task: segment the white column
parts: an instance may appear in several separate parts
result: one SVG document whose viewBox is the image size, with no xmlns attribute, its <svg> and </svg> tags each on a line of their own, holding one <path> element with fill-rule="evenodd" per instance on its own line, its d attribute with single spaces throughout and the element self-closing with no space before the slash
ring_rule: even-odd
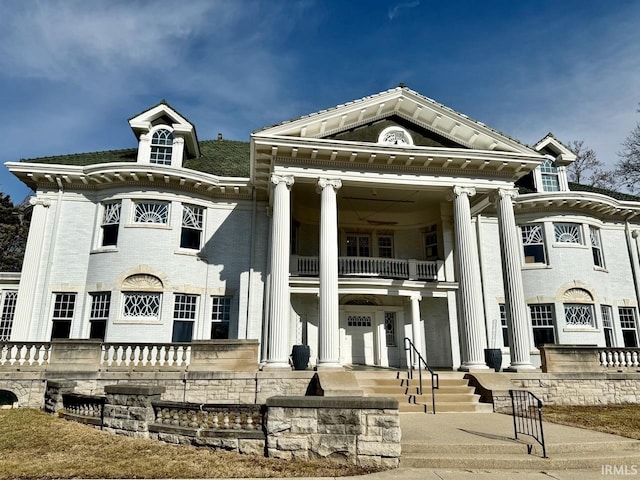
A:
<svg viewBox="0 0 640 480">
<path fill-rule="evenodd" d="M 530 358 L 529 327 L 521 271 L 521 260 L 519 236 L 515 221 L 512 199 L 517 196 L 517 189 L 499 189 L 496 200 L 497 205 L 504 289 L 507 323 L 509 335 L 511 364 L 506 370 L 513 371 L 534 369 Z"/>
<path fill-rule="evenodd" d="M 477 246 L 474 240 L 469 197 L 475 195 L 475 187 L 453 187 L 455 245 L 456 249 L 455 256 L 459 286 L 458 299 L 459 299 L 462 333 L 462 347 L 463 361 L 460 369 L 464 371 L 483 369 L 488 369 L 484 359 L 484 350 L 486 346 L 486 335 L 482 305 L 481 284 Z"/>
<path fill-rule="evenodd" d="M 291 348 L 290 341 L 290 303 L 289 280 L 290 234 L 290 189 L 295 179 L 291 176 L 280 176 L 272 173 L 271 181 L 275 186 L 274 190 L 272 224 L 271 261 L 271 296 L 269 310 L 269 329 L 267 363 L 266 368 L 290 368 L 289 357 Z"/>
<path fill-rule="evenodd" d="M 338 286 L 338 244 L 336 192 L 342 185 L 341 180 L 321 178 L 318 181 L 318 186 L 321 191 L 320 248 L 319 269 L 319 325 L 318 368 L 328 367 L 333 368 L 340 367 L 339 350 L 339 309 Z"/>
<path fill-rule="evenodd" d="M 424 358 L 422 346 L 421 322 L 420 315 L 420 308 L 419 303 L 422 298 L 420 294 L 412 294 L 410 297 L 411 306 L 412 324 L 412 341 L 416 351 L 420 353 Z M 414 359 L 414 367 L 418 367 L 417 359 L 417 355 Z"/>
<path fill-rule="evenodd" d="M 39 321 L 41 317 L 34 312 L 35 301 L 33 300 L 37 297 L 38 289 L 42 290 L 40 283 L 40 272 L 44 270 L 41 261 L 43 257 L 43 243 L 46 231 L 48 211 L 51 204 L 51 200 L 31 197 L 29 201 L 33 208 L 29 230 L 29 234 L 25 252 L 19 287 L 11 339 L 13 341 L 24 341 L 29 340 L 42 341 L 46 338 L 40 336 L 34 338 L 32 332 L 32 322 L 34 318 Z M 56 208 L 60 209 L 60 204 L 56 204 Z M 45 263 L 44 268 L 49 268 Z"/>
</svg>

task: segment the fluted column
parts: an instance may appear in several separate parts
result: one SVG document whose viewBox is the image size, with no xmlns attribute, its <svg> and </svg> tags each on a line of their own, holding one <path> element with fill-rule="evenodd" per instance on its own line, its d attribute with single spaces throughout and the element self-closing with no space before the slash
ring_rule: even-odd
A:
<svg viewBox="0 0 640 480">
<path fill-rule="evenodd" d="M 521 271 L 521 260 L 519 236 L 515 221 L 512 199 L 517 196 L 517 189 L 498 189 L 497 201 L 498 218 L 506 312 L 510 350 L 510 366 L 507 370 L 513 371 L 534 369 L 530 356 L 529 327 Z"/>
<path fill-rule="evenodd" d="M 338 286 L 338 245 L 336 192 L 342 185 L 341 180 L 321 178 L 317 181 L 321 193 L 320 246 L 319 271 L 319 296 L 318 367 L 339 367 L 339 309 Z"/>
<path fill-rule="evenodd" d="M 486 346 L 486 334 L 482 304 L 481 281 L 479 266 L 479 258 L 473 232 L 469 197 L 475 195 L 475 187 L 453 187 L 452 198 L 454 205 L 455 245 L 456 249 L 455 255 L 459 287 L 458 295 L 460 310 L 462 333 L 463 359 L 460 369 L 465 371 L 483 369 L 487 369 L 484 357 L 484 350 Z"/>
<path fill-rule="evenodd" d="M 411 307 L 412 335 L 412 341 L 415 348 L 422 356 L 423 353 L 422 344 L 422 340 L 420 320 L 420 310 L 419 303 L 422 298 L 420 294 L 414 294 L 410 296 Z M 418 367 L 417 356 L 414 359 L 414 367 Z"/>
<path fill-rule="evenodd" d="M 271 260 L 271 297 L 269 309 L 269 327 L 267 368 L 290 368 L 289 361 L 290 350 L 289 331 L 290 294 L 289 290 L 290 228 L 290 189 L 295 179 L 291 176 L 283 176 L 272 174 L 271 181 L 274 185 L 272 225 Z"/>
</svg>

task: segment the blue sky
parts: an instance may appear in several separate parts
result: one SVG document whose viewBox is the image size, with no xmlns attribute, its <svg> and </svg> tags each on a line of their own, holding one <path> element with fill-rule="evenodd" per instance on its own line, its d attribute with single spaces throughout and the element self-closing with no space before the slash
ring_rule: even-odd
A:
<svg viewBox="0 0 640 480">
<path fill-rule="evenodd" d="M 620 144 L 640 119 L 636 111 L 640 97 L 640 2 L 623 0 L 443 1 L 226 0 L 154 1 L 132 0 L 0 0 L 0 115 L 4 136 L 0 153 L 0 163 L 41 156 L 133 147 L 137 144 L 126 119 L 164 99 L 195 124 L 200 140 L 215 138 L 219 131 L 228 139 L 247 140 L 253 130 L 392 88 L 402 82 L 411 88 L 531 145 L 550 131 L 565 142 L 583 139 L 608 166 L 616 162 Z M 2 166 L 0 170 L 0 189 L 18 202 L 29 192 Z"/>
</svg>

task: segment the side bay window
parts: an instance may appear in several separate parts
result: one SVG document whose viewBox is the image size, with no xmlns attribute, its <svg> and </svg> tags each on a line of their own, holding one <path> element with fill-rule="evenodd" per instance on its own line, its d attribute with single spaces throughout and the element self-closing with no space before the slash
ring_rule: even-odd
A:
<svg viewBox="0 0 640 480">
<path fill-rule="evenodd" d="M 55 293 L 52 317 L 52 328 L 51 339 L 59 339 L 70 338 L 71 328 L 75 307 L 76 297 L 76 293 Z"/>
<path fill-rule="evenodd" d="M 173 323 L 172 342 L 190 342 L 193 338 L 194 323 L 196 318 L 198 298 L 198 295 L 180 294 L 175 294 L 174 310 L 173 317 Z"/>
<path fill-rule="evenodd" d="M 521 226 L 521 231 L 523 247 L 524 261 L 527 264 L 547 264 L 544 237 L 544 230 L 542 224 L 529 224 Z"/>
<path fill-rule="evenodd" d="M 102 233 L 101 246 L 116 246 L 117 244 L 121 213 L 121 202 L 111 202 L 103 204 L 103 214 L 101 227 Z"/>
<path fill-rule="evenodd" d="M 200 249 L 201 247 L 203 226 L 204 208 L 198 206 L 190 205 L 183 205 L 182 225 L 180 241 L 180 248 L 196 249 Z"/>
</svg>

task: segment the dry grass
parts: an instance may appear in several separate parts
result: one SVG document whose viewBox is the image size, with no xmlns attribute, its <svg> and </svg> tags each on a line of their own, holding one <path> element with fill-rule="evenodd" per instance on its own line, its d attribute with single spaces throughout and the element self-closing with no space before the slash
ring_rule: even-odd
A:
<svg viewBox="0 0 640 480">
<path fill-rule="evenodd" d="M 543 420 L 555 423 L 584 428 L 636 439 L 640 439 L 640 405 L 610 405 L 606 406 L 543 406 Z"/>
<path fill-rule="evenodd" d="M 0 479 L 105 478 L 186 478 L 340 476 L 368 473 L 365 469 L 319 462 L 286 461 L 185 446 L 167 445 L 157 441 L 136 439 L 114 435 L 83 425 L 63 420 L 36 410 L 14 409 L 0 411 Z"/>
</svg>

